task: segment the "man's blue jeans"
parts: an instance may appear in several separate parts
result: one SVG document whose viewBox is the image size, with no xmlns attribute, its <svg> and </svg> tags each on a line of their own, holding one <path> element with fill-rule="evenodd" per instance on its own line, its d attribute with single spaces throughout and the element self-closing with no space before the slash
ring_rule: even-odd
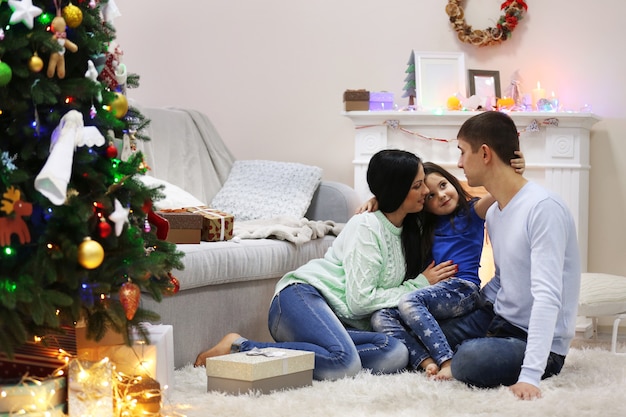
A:
<svg viewBox="0 0 626 417">
<path fill-rule="evenodd" d="M 241 343 L 240 351 L 247 351 L 255 348 L 274 347 L 310 351 L 315 353 L 315 364 L 313 376 L 316 380 L 336 379 L 357 374 L 363 367 L 375 373 L 393 373 L 406 369 L 408 361 L 408 351 L 400 341 L 381 333 L 347 329 L 337 317 L 322 296 L 313 286 L 306 284 L 292 284 L 281 291 L 273 298 L 269 312 L 269 330 L 276 343 L 261 343 L 247 340 Z"/>
<path fill-rule="evenodd" d="M 459 346 L 451 362 L 451 370 L 454 378 L 470 385 L 485 388 L 494 387 L 502 385 L 509 386 L 515 384 L 520 374 L 526 348 L 526 332 L 512 325 L 502 318 L 495 315 L 491 303 L 485 303 L 483 307 L 463 317 L 449 320 L 441 323 L 441 327 L 446 335 L 451 346 Z M 554 353 L 550 353 L 542 379 L 559 374 L 564 364 L 565 357 Z"/>
</svg>

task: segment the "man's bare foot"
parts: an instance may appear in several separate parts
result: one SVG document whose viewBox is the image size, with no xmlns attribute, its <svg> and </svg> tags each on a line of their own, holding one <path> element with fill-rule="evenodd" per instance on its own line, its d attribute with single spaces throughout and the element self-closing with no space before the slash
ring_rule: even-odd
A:
<svg viewBox="0 0 626 417">
<path fill-rule="evenodd" d="M 441 369 L 439 371 L 434 377 L 435 380 L 452 380 L 453 378 L 451 370 L 451 361 L 449 360 L 447 361 L 446 361 L 441 365 Z"/>
<path fill-rule="evenodd" d="M 207 358 L 223 355 L 229 354 L 231 351 L 231 347 L 232 343 L 236 340 L 242 336 L 236 333 L 229 333 L 220 340 L 220 342 L 211 348 L 203 352 L 198 355 L 194 364 L 194 367 L 202 366 L 206 366 L 206 362 Z"/>
<path fill-rule="evenodd" d="M 428 358 L 426 359 L 420 363 L 420 367 L 426 372 L 427 376 L 431 377 L 437 375 L 439 371 L 439 368 L 432 358 Z"/>
</svg>

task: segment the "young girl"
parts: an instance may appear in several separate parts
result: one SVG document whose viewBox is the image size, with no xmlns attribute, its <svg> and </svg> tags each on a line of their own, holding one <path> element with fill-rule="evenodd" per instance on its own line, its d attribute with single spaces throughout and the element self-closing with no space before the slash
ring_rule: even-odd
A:
<svg viewBox="0 0 626 417">
<path fill-rule="evenodd" d="M 474 198 L 463 188 L 457 178 L 438 165 L 426 162 L 424 166 L 427 185 L 430 191 L 426 198 L 424 210 L 422 259 L 427 259 L 430 252 L 432 263 L 438 264 L 449 260 L 453 261 L 457 271 L 454 277 L 402 296 L 396 308 L 381 309 L 372 316 L 372 329 L 398 338 L 406 344 L 410 352 L 409 365 L 414 368 L 422 368 L 431 376 L 441 379 L 451 379 L 450 364 L 453 352 L 437 321 L 464 315 L 477 308 L 481 281 L 478 274 L 484 239 L 484 220 L 487 209 L 496 201 L 488 194 L 482 198 Z M 510 162 L 519 174 L 523 172 L 525 161 L 520 151 L 519 157 Z"/>
<path fill-rule="evenodd" d="M 406 253 L 422 254 L 417 214 L 422 210 L 428 190 L 424 183 L 423 162 L 413 153 L 397 150 L 383 150 L 373 156 L 368 167 L 367 179 L 371 192 L 376 196 L 380 210 L 353 216 L 322 258 L 312 260 L 294 271 L 286 274 L 277 284 L 269 313 L 269 330 L 276 343 L 264 343 L 248 340 L 235 333 L 228 334 L 214 347 L 197 355 L 195 366 L 203 366 L 209 357 L 226 354 L 232 351 L 248 351 L 254 348 L 275 347 L 311 351 L 315 353 L 315 365 L 313 373 L 315 379 L 332 379 L 354 375 L 363 368 L 382 373 L 396 372 L 406 368 L 409 356 L 406 347 L 399 341 L 387 335 L 370 331 L 371 314 L 383 308 L 395 307 L 402 296 L 438 281 L 429 281 L 420 273 L 423 262 L 419 256 L 404 257 Z M 438 268 L 439 277 L 444 279 L 454 275 L 454 268 L 445 265 Z"/>
</svg>

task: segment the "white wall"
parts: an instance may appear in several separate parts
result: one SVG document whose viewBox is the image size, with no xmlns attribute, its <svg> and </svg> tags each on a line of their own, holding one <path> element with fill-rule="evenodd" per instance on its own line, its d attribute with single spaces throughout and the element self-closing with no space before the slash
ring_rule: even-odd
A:
<svg viewBox="0 0 626 417">
<path fill-rule="evenodd" d="M 352 183 L 353 124 L 341 115 L 343 90 L 359 88 L 393 91 L 401 105 L 406 65 L 411 51 L 464 51 L 467 69 L 499 70 L 504 90 L 514 70 L 519 69 L 525 81 L 523 90 L 529 92 L 539 80 L 548 92 L 556 91 L 565 107 L 576 109 L 588 103 L 603 120 L 592 129 L 590 207 L 589 270 L 626 276 L 626 163 L 626 142 L 622 139 L 626 129 L 626 63 L 620 35 L 626 4 L 619 0 L 608 0 L 592 4 L 585 0 L 529 2 L 529 11 L 509 40 L 498 46 L 479 48 L 458 42 L 445 14 L 446 1 L 388 0 L 318 0 L 314 1 L 256 0 L 219 1 L 215 0 L 115 0 L 123 15 L 114 21 L 128 70 L 141 76 L 141 86 L 127 94 L 145 105 L 195 108 L 208 114 L 237 159 L 270 159 L 301 162 L 322 167 L 326 179 Z M 465 2 L 467 22 L 482 30 L 498 19 L 501 0 L 473 0 Z"/>
</svg>

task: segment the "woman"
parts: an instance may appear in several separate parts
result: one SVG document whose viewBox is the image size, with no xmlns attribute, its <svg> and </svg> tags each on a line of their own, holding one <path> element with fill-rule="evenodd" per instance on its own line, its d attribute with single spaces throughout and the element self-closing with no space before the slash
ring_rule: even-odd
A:
<svg viewBox="0 0 626 417">
<path fill-rule="evenodd" d="M 367 175 L 368 186 L 378 201 L 379 210 L 352 216 L 323 258 L 313 260 L 286 275 L 277 283 L 276 292 L 269 309 L 269 330 L 276 343 L 262 343 L 248 340 L 235 333 L 228 334 L 214 347 L 198 355 L 195 366 L 204 365 L 209 357 L 256 348 L 273 347 L 311 351 L 315 353 L 314 378 L 318 380 L 339 378 L 354 375 L 364 368 L 376 373 L 391 373 L 405 369 L 408 363 L 408 351 L 402 343 L 387 335 L 370 331 L 370 320 L 372 313 L 383 308 L 395 307 L 403 295 L 454 275 L 455 267 L 448 263 L 428 268 L 428 278 L 419 272 L 423 261 L 419 256 L 404 256 L 420 253 L 420 226 L 417 214 L 423 209 L 425 198 L 429 191 L 425 184 L 422 161 L 415 154 L 399 150 L 381 150 L 370 159 Z"/>
</svg>

